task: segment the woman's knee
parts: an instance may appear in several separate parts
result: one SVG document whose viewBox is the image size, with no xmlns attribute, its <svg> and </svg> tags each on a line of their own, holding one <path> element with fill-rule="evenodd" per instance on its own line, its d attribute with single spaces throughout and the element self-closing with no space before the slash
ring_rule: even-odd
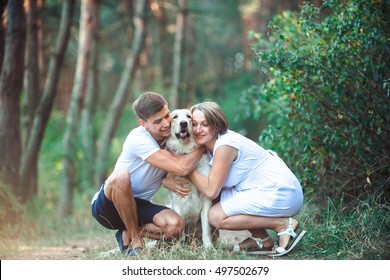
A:
<svg viewBox="0 0 390 280">
<path fill-rule="evenodd" d="M 220 227 L 220 223 L 216 216 L 211 213 L 211 211 L 209 211 L 208 216 L 208 221 L 210 224 L 211 225 L 216 228 L 220 228 L 219 225 Z"/>
<path fill-rule="evenodd" d="M 226 214 L 225 214 L 220 206 L 215 205 L 209 209 L 208 216 L 208 220 L 211 225 L 216 228 L 223 228 L 223 221 L 226 216 Z"/>
</svg>

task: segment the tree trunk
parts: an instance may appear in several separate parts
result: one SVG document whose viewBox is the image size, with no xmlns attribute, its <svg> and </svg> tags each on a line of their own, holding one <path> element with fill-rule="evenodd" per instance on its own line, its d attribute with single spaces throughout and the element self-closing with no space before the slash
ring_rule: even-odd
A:
<svg viewBox="0 0 390 280">
<path fill-rule="evenodd" d="M 26 20 L 22 0 L 7 1 L 7 25 L 5 41 L 4 55 L 0 80 L 0 175 L 0 182 L 12 188 L 14 194 L 19 197 L 20 193 L 18 171 L 20 166 L 21 144 L 19 128 L 19 120 L 20 114 L 19 101 L 22 89 L 23 81 L 25 49 Z"/>
<path fill-rule="evenodd" d="M 58 218 L 64 218 L 69 217 L 72 213 L 72 203 L 76 172 L 75 171 L 75 167 L 77 143 L 77 133 L 79 118 L 79 111 L 81 104 L 82 98 L 85 94 L 88 76 L 91 39 L 90 29 L 92 24 L 92 17 L 91 12 L 93 4 L 93 0 L 81 0 L 81 16 L 79 32 L 79 41 L 77 62 L 74 82 L 68 111 L 66 121 L 66 125 L 63 142 L 64 146 L 63 165 L 64 163 L 63 178 L 59 197 L 58 212 Z"/>
<path fill-rule="evenodd" d="M 139 65 L 139 61 L 142 50 L 144 46 L 145 36 L 145 30 L 146 20 L 145 22 L 147 2 L 146 0 L 137 0 L 134 18 L 133 20 L 135 28 L 132 44 L 132 47 L 126 60 L 125 68 L 123 70 L 119 84 L 113 100 L 110 106 L 107 118 L 103 128 L 101 136 L 99 140 L 98 150 L 96 164 L 95 185 L 100 185 L 104 177 L 104 173 L 107 163 L 108 155 L 110 150 L 109 147 L 113 136 L 118 126 L 121 115 L 126 104 L 126 99 Z"/>
<path fill-rule="evenodd" d="M 26 12 L 27 20 L 27 30 L 26 53 L 26 72 L 25 81 L 26 85 L 25 89 L 26 95 L 25 101 L 23 105 L 23 130 L 24 134 L 22 138 L 23 147 L 25 146 L 25 142 L 29 137 L 30 132 L 32 124 L 34 113 L 39 103 L 40 95 L 40 80 L 38 62 L 38 37 L 37 14 L 37 0 L 29 0 L 28 3 Z"/>
<path fill-rule="evenodd" d="M 43 89 L 44 87 L 47 76 L 47 64 L 48 58 L 46 62 L 46 47 L 44 41 L 44 16 L 43 18 L 45 4 L 46 0 L 40 0 L 38 1 L 37 12 L 37 21 L 38 31 L 37 35 L 38 39 L 38 59 L 39 75 L 41 80 L 40 83 L 40 88 Z"/>
<path fill-rule="evenodd" d="M 4 14 L 6 6 L 6 1 L 4 0 L 0 0 L 0 74 L 2 71 L 2 67 L 4 50 L 5 36 L 5 28 L 4 23 L 5 21 L 3 17 L 4 17 Z"/>
<path fill-rule="evenodd" d="M 181 64 L 182 60 L 184 39 L 186 19 L 186 12 L 187 14 L 186 7 L 187 5 L 186 0 L 178 0 L 179 10 L 176 21 L 176 30 L 174 46 L 173 61 L 172 86 L 170 100 L 169 104 L 170 108 L 175 109 L 177 108 L 179 101 L 179 94 L 181 78 Z"/>
<path fill-rule="evenodd" d="M 192 19 L 192 21 L 187 21 L 186 42 L 186 49 L 185 53 L 186 61 L 185 71 L 186 75 L 185 79 L 187 84 L 186 89 L 186 103 L 181 105 L 185 107 L 191 106 L 195 101 L 196 81 L 196 62 L 195 55 L 196 51 L 194 46 L 196 46 L 195 38 L 194 33 L 195 35 L 195 23 Z"/>
<path fill-rule="evenodd" d="M 45 83 L 44 90 L 37 109 L 36 109 L 30 135 L 22 155 L 20 170 L 20 184 L 23 186 L 29 186 L 30 177 L 38 167 L 38 157 L 43 137 L 52 108 L 53 102 L 57 92 L 56 89 L 59 78 L 60 72 L 63 62 L 65 52 L 69 40 L 71 25 L 72 23 L 75 0 L 67 0 L 63 3 L 61 20 L 55 47 L 49 62 L 48 73 Z M 31 191 L 27 191 L 25 192 L 31 195 Z M 31 200 L 31 196 L 25 198 Z"/>
<path fill-rule="evenodd" d="M 168 24 L 169 24 L 166 10 L 164 6 L 164 2 L 156 1 L 157 5 L 153 6 L 152 10 L 154 14 L 157 21 L 158 28 L 157 29 L 157 42 L 158 48 L 155 50 L 157 58 L 158 63 L 157 64 L 158 70 L 157 75 L 163 83 L 164 87 L 170 87 L 171 83 L 172 75 L 171 77 L 172 69 L 172 46 L 171 42 L 173 38 L 172 34 L 168 30 Z"/>
<path fill-rule="evenodd" d="M 91 24 L 88 31 L 91 35 L 90 60 L 88 73 L 89 73 L 87 84 L 86 95 L 84 99 L 84 104 L 81 115 L 81 128 L 80 133 L 82 134 L 83 158 L 83 168 L 82 175 L 85 183 L 89 186 L 93 185 L 94 181 L 95 161 L 95 153 L 96 149 L 95 144 L 95 132 L 93 122 L 98 96 L 97 62 L 98 62 L 97 56 L 98 24 L 99 2 L 98 0 L 93 0 L 90 4 L 90 9 Z"/>
<path fill-rule="evenodd" d="M 22 113 L 22 128 L 21 132 L 22 144 L 22 155 L 24 147 L 26 147 L 27 139 L 29 139 L 35 111 L 39 103 L 41 93 L 40 84 L 41 78 L 39 75 L 38 54 L 39 48 L 38 44 L 37 5 L 37 0 L 29 0 L 26 11 L 27 21 L 26 61 L 25 90 L 25 98 L 23 98 Z M 23 189 L 23 200 L 36 194 L 37 192 L 37 174 L 38 170 L 37 165 L 30 166 L 29 179 L 27 184 L 21 184 L 21 188 Z M 37 162 L 37 157 L 33 160 Z"/>
</svg>

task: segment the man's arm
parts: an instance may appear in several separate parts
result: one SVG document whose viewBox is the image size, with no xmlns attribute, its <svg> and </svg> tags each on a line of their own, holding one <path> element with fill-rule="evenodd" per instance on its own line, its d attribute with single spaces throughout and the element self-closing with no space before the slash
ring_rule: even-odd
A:
<svg viewBox="0 0 390 280">
<path fill-rule="evenodd" d="M 205 148 L 201 147 L 192 152 L 188 154 L 177 156 L 174 155 L 170 152 L 166 150 L 162 149 L 153 154 L 146 159 L 147 162 L 157 168 L 178 176 L 186 176 L 193 171 L 196 167 L 199 161 L 205 150 Z"/>
</svg>

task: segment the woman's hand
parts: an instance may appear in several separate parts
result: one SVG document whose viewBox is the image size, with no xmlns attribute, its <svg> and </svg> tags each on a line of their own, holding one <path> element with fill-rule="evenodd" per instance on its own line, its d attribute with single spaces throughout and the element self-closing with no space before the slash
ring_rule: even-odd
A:
<svg viewBox="0 0 390 280">
<path fill-rule="evenodd" d="M 163 179 L 162 183 L 165 188 L 166 188 L 170 191 L 175 193 L 181 197 L 186 197 L 192 190 L 189 186 L 190 182 L 188 179 L 181 177 L 175 176 L 171 174 L 170 174 Z"/>
</svg>

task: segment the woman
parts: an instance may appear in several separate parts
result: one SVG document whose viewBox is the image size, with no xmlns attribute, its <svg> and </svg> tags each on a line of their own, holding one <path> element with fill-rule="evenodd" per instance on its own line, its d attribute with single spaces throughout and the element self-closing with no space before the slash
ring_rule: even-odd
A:
<svg viewBox="0 0 390 280">
<path fill-rule="evenodd" d="M 246 250 L 256 254 L 268 254 L 274 256 L 282 256 L 291 251 L 306 232 L 295 233 L 298 227 L 298 220 L 291 218 L 300 211 L 303 203 L 302 188 L 296 177 L 279 157 L 273 152 L 264 149 L 251 140 L 228 129 L 228 122 L 220 107 L 215 102 L 203 102 L 192 107 L 193 134 L 198 145 L 204 145 L 210 156 L 211 171 L 208 177 L 203 176 L 195 171 L 189 175 L 189 178 L 202 193 L 212 200 L 221 194 L 220 202 L 211 207 L 208 214 L 209 222 L 216 228 L 231 230 L 249 230 L 253 236 L 236 245 L 235 250 Z M 274 230 L 278 237 L 278 247 L 272 250 L 274 242 L 268 234 L 266 229 Z"/>
</svg>

